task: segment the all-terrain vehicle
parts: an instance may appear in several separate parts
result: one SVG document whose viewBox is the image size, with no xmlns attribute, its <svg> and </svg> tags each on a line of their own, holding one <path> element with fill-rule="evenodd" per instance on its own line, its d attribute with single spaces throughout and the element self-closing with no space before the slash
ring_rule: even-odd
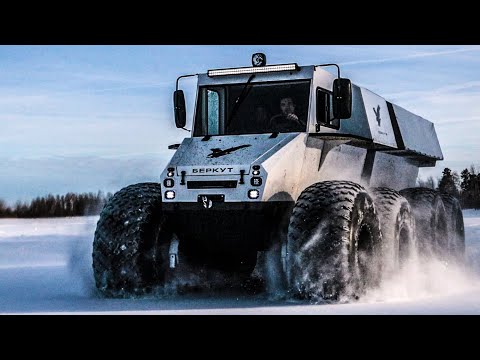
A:
<svg viewBox="0 0 480 360">
<path fill-rule="evenodd" d="M 248 277 L 253 272 L 263 273 L 268 283 L 282 284 L 286 291 L 296 296 L 335 299 L 345 296 L 358 296 L 369 286 L 375 286 L 383 275 L 393 272 L 418 248 L 420 255 L 441 257 L 451 261 L 460 261 L 464 252 L 464 234 L 462 213 L 458 201 L 453 197 L 427 188 L 415 188 L 419 167 L 433 167 L 443 157 L 433 123 L 402 108 L 340 76 L 340 68 L 335 64 L 300 66 L 296 63 L 267 66 L 265 54 L 254 54 L 251 67 L 210 70 L 204 74 L 179 76 L 174 97 L 175 126 L 184 129 L 186 125 L 185 95 L 178 87 L 179 79 L 188 76 L 198 76 L 198 83 L 191 136 L 170 147 L 176 151 L 161 175 L 158 183 L 143 183 L 127 186 L 116 193 L 103 208 L 96 228 L 93 246 L 93 269 L 97 288 L 108 297 L 142 293 L 164 284 L 179 267 L 186 263 Z M 337 66 L 336 76 L 323 68 Z"/>
</svg>

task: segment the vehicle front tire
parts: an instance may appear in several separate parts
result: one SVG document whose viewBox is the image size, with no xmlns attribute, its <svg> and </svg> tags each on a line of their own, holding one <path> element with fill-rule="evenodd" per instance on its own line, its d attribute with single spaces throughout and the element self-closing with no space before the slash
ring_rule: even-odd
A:
<svg viewBox="0 0 480 360">
<path fill-rule="evenodd" d="M 93 246 L 93 269 L 96 286 L 101 293 L 108 297 L 121 297 L 144 294 L 154 286 L 163 282 L 168 268 L 168 259 L 169 233 L 165 228 L 166 220 L 161 208 L 162 194 L 160 185 L 156 183 L 141 183 L 124 187 L 114 195 L 104 207 L 100 215 L 95 232 Z"/>
</svg>

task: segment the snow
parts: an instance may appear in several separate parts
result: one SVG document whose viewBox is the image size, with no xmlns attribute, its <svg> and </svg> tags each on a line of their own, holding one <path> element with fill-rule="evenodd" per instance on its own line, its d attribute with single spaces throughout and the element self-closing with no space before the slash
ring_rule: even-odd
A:
<svg viewBox="0 0 480 360">
<path fill-rule="evenodd" d="M 286 300 L 272 300 L 264 294 L 254 295 L 239 291 L 220 292 L 211 290 L 180 295 L 149 296 L 132 299 L 106 299 L 99 297 L 95 290 L 91 266 L 92 241 L 98 217 L 88 217 L 45 219 L 0 219 L 0 314 L 245 314 L 277 314 L 281 315 L 314 314 L 480 314 L 480 210 L 464 210 L 467 261 L 464 268 L 431 260 L 427 263 L 413 262 L 394 278 L 385 280 L 380 288 L 369 292 L 359 302 L 347 304 L 322 304 L 312 305 L 302 301 Z"/>
</svg>

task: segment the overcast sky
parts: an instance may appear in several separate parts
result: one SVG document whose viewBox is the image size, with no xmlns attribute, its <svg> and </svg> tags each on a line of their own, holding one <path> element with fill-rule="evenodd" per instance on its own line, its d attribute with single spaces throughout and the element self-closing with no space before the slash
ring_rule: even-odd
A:
<svg viewBox="0 0 480 360">
<path fill-rule="evenodd" d="M 357 46 L 231 46 L 221 45 L 199 46 L 0 46 L 0 159 L 4 165 L 0 171 L 0 198 L 23 199 L 41 192 L 72 187 L 72 191 L 95 190 L 95 180 L 87 187 L 78 186 L 85 181 L 74 171 L 80 166 L 71 159 L 91 159 L 81 164 L 83 176 L 99 176 L 100 167 L 107 177 L 98 184 L 110 183 L 113 189 L 120 184 L 108 178 L 108 166 L 99 164 L 103 160 L 107 165 L 119 159 L 133 161 L 150 159 L 160 168 L 174 152 L 167 150 L 168 145 L 179 141 L 189 134 L 174 127 L 173 120 L 172 95 L 178 75 L 202 72 L 215 68 L 250 65 L 251 54 L 260 51 L 266 53 L 269 64 L 296 62 L 302 66 L 329 62 L 340 63 L 342 70 L 342 76 L 433 122 L 436 128 L 445 159 L 437 164 L 437 169 L 422 171 L 421 176 L 438 175 L 446 165 L 457 172 L 474 163 L 480 170 L 480 46 Z M 196 82 L 186 80 L 182 83 L 189 99 Z M 43 166 L 28 174 L 32 161 L 41 161 Z M 144 170 L 151 177 L 158 176 L 162 168 Z M 43 181 L 50 186 L 38 187 L 37 177 L 50 178 Z M 55 164 L 56 173 L 50 174 L 50 164 Z M 129 175 L 122 174 L 125 184 L 130 181 Z"/>
</svg>

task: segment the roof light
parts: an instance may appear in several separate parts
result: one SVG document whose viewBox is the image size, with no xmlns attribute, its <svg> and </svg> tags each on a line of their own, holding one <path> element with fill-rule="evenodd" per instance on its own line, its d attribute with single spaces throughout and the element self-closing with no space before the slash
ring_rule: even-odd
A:
<svg viewBox="0 0 480 360">
<path fill-rule="evenodd" d="M 266 55 L 263 53 L 256 53 L 252 55 L 252 66 L 257 67 L 261 67 L 266 66 Z"/>
<path fill-rule="evenodd" d="M 274 72 L 299 70 L 298 64 L 294 63 L 293 64 L 273 65 L 269 66 L 257 67 L 246 67 L 225 69 L 209 70 L 208 75 L 209 77 L 231 75 L 235 75 L 248 74 L 259 73 Z"/>
</svg>

